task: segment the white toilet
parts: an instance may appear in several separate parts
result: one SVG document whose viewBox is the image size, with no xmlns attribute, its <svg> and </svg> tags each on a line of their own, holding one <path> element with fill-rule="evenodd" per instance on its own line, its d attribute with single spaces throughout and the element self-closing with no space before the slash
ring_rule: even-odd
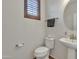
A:
<svg viewBox="0 0 79 59">
<path fill-rule="evenodd" d="M 48 37 L 45 39 L 45 46 L 39 47 L 35 50 L 34 55 L 36 58 L 37 59 L 49 59 L 49 55 L 50 49 L 53 49 L 54 47 L 54 38 Z"/>
</svg>

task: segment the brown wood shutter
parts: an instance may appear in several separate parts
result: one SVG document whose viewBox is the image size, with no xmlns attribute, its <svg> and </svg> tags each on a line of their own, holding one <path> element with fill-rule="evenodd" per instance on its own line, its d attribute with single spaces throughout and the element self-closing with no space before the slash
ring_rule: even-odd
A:
<svg viewBox="0 0 79 59">
<path fill-rule="evenodd" d="M 24 18 L 27 18 L 40 20 L 40 0 L 24 0 Z"/>
</svg>

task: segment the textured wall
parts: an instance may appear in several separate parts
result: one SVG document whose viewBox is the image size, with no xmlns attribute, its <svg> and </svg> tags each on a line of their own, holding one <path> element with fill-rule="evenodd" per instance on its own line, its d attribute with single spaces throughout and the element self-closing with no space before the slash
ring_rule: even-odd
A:
<svg viewBox="0 0 79 59">
<path fill-rule="evenodd" d="M 51 55 L 55 57 L 57 59 L 67 59 L 67 51 L 66 47 L 63 46 L 59 41 L 60 38 L 65 37 L 65 32 L 69 31 L 68 30 L 65 26 L 64 24 L 63 15 L 64 9 L 66 5 L 68 2 L 68 0 L 46 0 L 46 16 L 47 20 L 49 18 L 57 17 L 60 19 L 56 19 L 55 26 L 56 27 L 49 28 L 48 27 L 46 32 L 48 37 L 48 35 L 50 35 L 56 39 L 55 42 L 55 48 L 56 49 L 52 50 Z"/>
<path fill-rule="evenodd" d="M 26 18 L 24 18 L 24 0 L 3 0 L 3 21 L 2 19 L 3 23 L 3 35 L 2 33 L 3 37 L 3 59 L 32 59 L 33 57 L 33 55 L 34 49 L 43 44 L 43 40 L 45 35 L 45 27 L 44 29 L 45 25 L 44 27 L 45 13 L 45 9 L 44 11 L 45 7 L 45 1 L 43 0 L 41 0 L 41 20 L 34 20 Z M 15 47 L 16 43 L 21 43 L 24 42 L 24 47 L 20 48 L 17 48 Z"/>
</svg>

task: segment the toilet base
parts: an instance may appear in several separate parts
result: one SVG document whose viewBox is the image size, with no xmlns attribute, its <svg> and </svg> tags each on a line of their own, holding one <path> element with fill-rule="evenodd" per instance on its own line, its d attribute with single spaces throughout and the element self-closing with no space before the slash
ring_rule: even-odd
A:
<svg viewBox="0 0 79 59">
<path fill-rule="evenodd" d="M 45 57 L 38 57 L 35 59 L 49 59 L 49 57 L 47 56 L 43 56 Z"/>
</svg>

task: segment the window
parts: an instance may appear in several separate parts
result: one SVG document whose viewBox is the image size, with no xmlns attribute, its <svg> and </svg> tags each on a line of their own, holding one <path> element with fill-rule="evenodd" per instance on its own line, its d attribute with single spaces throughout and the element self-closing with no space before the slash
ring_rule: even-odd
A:
<svg viewBox="0 0 79 59">
<path fill-rule="evenodd" d="M 27 18 L 35 19 L 40 20 L 40 0 L 24 0 L 24 17 Z"/>
</svg>

